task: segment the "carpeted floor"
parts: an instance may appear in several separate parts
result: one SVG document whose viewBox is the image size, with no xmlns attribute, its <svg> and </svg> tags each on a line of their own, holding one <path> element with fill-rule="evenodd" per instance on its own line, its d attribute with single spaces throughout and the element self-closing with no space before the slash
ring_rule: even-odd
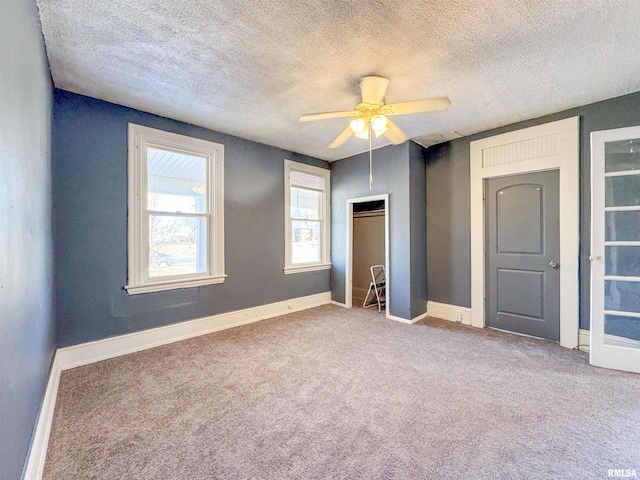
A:
<svg viewBox="0 0 640 480">
<path fill-rule="evenodd" d="M 324 306 L 66 371 L 62 375 L 45 470 L 44 479 L 334 479 L 606 479 L 609 469 L 635 469 L 640 477 L 640 376 L 590 367 L 587 355 L 547 342 L 430 319 L 411 326 L 385 320 L 381 314 L 368 310 Z"/>
</svg>

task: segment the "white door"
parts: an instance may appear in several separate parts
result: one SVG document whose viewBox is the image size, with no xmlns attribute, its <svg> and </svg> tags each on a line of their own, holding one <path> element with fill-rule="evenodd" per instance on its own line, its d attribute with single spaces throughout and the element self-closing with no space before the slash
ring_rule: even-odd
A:
<svg viewBox="0 0 640 480">
<path fill-rule="evenodd" d="M 640 373 L 640 126 L 591 133 L 592 167 L 592 207 L 591 296 L 591 327 L 590 364 L 597 366 Z"/>
</svg>

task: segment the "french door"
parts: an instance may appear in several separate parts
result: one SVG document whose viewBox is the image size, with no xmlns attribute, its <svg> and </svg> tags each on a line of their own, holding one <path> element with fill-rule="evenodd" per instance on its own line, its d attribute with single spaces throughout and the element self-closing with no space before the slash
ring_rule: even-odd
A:
<svg viewBox="0 0 640 480">
<path fill-rule="evenodd" d="M 592 169 L 592 193 L 591 226 L 592 230 L 591 261 L 591 316 L 590 363 L 597 366 L 640 373 L 640 126 L 591 133 Z"/>
</svg>

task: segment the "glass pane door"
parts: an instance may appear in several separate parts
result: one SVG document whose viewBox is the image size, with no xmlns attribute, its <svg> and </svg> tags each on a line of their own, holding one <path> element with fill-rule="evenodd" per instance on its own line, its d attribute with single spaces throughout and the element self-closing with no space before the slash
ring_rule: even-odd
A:
<svg viewBox="0 0 640 480">
<path fill-rule="evenodd" d="M 640 372 L 640 126 L 592 133 L 592 246 L 591 265 L 592 295 L 590 361 L 593 365 L 622 370 Z"/>
</svg>

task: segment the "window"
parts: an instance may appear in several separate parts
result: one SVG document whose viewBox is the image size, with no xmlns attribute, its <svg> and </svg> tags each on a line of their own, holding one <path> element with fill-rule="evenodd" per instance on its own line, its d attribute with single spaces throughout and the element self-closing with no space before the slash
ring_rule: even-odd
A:
<svg viewBox="0 0 640 480">
<path fill-rule="evenodd" d="M 329 170 L 291 161 L 285 159 L 285 274 L 318 270 L 330 268 L 329 243 L 329 198 L 330 174 Z"/>
<path fill-rule="evenodd" d="M 217 144 L 129 123 L 128 196 L 128 284 L 126 288 L 129 294 L 136 294 L 224 282 L 224 213 L 223 176 L 224 146 Z"/>
</svg>

